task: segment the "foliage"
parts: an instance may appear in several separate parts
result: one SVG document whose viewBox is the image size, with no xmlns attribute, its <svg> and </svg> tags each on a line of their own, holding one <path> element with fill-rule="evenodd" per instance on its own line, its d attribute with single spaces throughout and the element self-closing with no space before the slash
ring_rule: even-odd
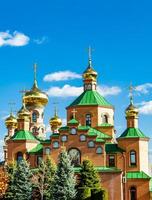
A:
<svg viewBox="0 0 152 200">
<path fill-rule="evenodd" d="M 52 190 L 51 190 L 53 179 L 56 169 L 56 167 L 54 163 L 49 156 L 48 156 L 44 162 L 43 160 L 36 171 L 33 171 L 33 175 L 32 179 L 34 191 L 34 196 L 38 195 L 39 192 L 40 194 L 40 199 L 43 200 L 43 199 L 48 200 L 52 199 Z"/>
<path fill-rule="evenodd" d="M 62 151 L 59 156 L 59 160 L 56 173 L 55 173 L 53 185 L 52 191 L 53 195 L 53 200 L 71 200 L 75 199 L 76 193 L 75 184 L 76 186 L 76 180 L 74 174 L 74 169 L 72 165 L 71 166 L 71 161 L 68 154 L 67 153 L 65 149 L 62 149 Z"/>
<path fill-rule="evenodd" d="M 32 177 L 31 171 L 29 167 L 29 164 L 24 160 L 23 160 L 18 163 L 17 163 L 16 167 L 9 168 L 10 172 L 9 173 L 10 179 L 9 186 L 8 191 L 6 193 L 6 199 L 21 200 L 30 200 L 31 198 L 32 190 L 31 175 Z M 11 176 L 11 171 L 13 172 Z"/>
<path fill-rule="evenodd" d="M 104 191 L 102 190 L 100 180 L 98 175 L 91 161 L 89 160 L 84 160 L 82 164 L 82 167 L 80 177 L 80 182 L 78 186 L 78 193 L 77 198 L 80 200 L 90 199 L 97 200 L 101 200 L 103 199 L 103 195 Z"/>
</svg>

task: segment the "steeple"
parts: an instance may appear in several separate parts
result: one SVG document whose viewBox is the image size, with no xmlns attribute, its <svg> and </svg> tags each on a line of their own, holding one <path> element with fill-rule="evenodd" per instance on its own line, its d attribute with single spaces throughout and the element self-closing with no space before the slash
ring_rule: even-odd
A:
<svg viewBox="0 0 152 200">
<path fill-rule="evenodd" d="M 97 72 L 93 69 L 92 64 L 92 50 L 90 46 L 89 45 L 88 52 L 88 66 L 86 70 L 84 71 L 83 76 L 84 87 L 84 91 L 89 90 L 96 90 L 97 80 L 96 81 L 97 77 Z"/>
<path fill-rule="evenodd" d="M 129 93 L 130 99 L 130 103 L 125 112 L 126 114 L 127 124 L 127 128 L 138 128 L 138 112 L 139 114 L 138 108 L 134 106 L 133 99 L 133 94 L 134 86 L 133 88 L 132 83 L 129 88 L 130 94 Z"/>
</svg>

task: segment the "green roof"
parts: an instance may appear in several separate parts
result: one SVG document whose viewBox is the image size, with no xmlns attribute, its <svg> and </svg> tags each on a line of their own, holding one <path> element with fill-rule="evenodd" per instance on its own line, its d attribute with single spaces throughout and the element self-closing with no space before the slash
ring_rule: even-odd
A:
<svg viewBox="0 0 152 200">
<path fill-rule="evenodd" d="M 97 136 L 99 138 L 105 139 L 112 138 L 106 134 L 99 131 L 95 129 L 90 127 L 90 128 L 87 134 L 89 136 Z"/>
<path fill-rule="evenodd" d="M 115 153 L 120 152 L 120 153 L 124 152 L 124 150 L 117 146 L 119 145 L 115 144 L 106 144 L 105 149 L 107 154 L 108 153 Z"/>
<path fill-rule="evenodd" d="M 117 173 L 121 172 L 121 169 L 119 169 L 115 167 L 110 167 L 98 166 L 93 167 L 95 168 L 97 172 L 106 172 L 111 173 L 116 172 Z M 76 173 L 82 172 L 81 171 L 81 167 L 74 167 L 75 174 Z"/>
<path fill-rule="evenodd" d="M 98 126 L 105 127 L 110 127 L 114 126 L 108 123 L 103 123 L 100 125 Z"/>
<path fill-rule="evenodd" d="M 90 128 L 90 126 L 78 126 L 78 130 L 82 131 L 83 130 L 89 130 Z"/>
<path fill-rule="evenodd" d="M 136 128 L 127 128 L 122 134 L 119 138 L 148 138 L 144 135 L 145 134 L 141 132 L 140 129 Z"/>
<path fill-rule="evenodd" d="M 112 107 L 112 105 L 103 97 L 96 91 L 88 90 L 85 91 L 77 98 L 69 105 L 69 107 L 73 106 L 77 106 L 92 105 L 104 106 L 108 107 Z"/>
<path fill-rule="evenodd" d="M 78 124 L 79 122 L 75 119 L 74 118 L 70 120 L 69 119 L 68 124 Z"/>
<path fill-rule="evenodd" d="M 127 172 L 127 179 L 150 179 L 150 176 L 149 176 L 145 173 L 143 171 L 139 172 L 140 171 L 137 171 L 133 172 Z"/>
<path fill-rule="evenodd" d="M 43 151 L 43 145 L 42 144 L 38 144 L 38 145 L 28 152 L 31 154 L 41 154 Z"/>
<path fill-rule="evenodd" d="M 64 127 L 59 128 L 59 131 L 64 131 L 69 130 L 69 127 L 68 126 L 64 126 Z"/>
<path fill-rule="evenodd" d="M 61 135 L 57 133 L 56 134 L 54 133 L 50 136 L 53 137 L 59 137 Z"/>
<path fill-rule="evenodd" d="M 37 139 L 33 136 L 32 132 L 23 130 L 20 130 L 18 131 L 13 135 L 11 139 L 14 140 L 35 140 Z"/>
</svg>

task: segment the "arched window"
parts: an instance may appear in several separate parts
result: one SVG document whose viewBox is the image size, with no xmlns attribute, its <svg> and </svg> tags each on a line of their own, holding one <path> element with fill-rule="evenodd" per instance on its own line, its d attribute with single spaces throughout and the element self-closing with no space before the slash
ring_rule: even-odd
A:
<svg viewBox="0 0 152 200">
<path fill-rule="evenodd" d="M 86 141 L 86 135 L 82 134 L 81 136 L 80 134 L 80 141 L 82 142 Z"/>
<path fill-rule="evenodd" d="M 130 166 L 136 166 L 137 162 L 136 164 L 136 151 L 132 150 L 130 152 Z"/>
<path fill-rule="evenodd" d="M 108 123 L 108 117 L 105 113 L 103 116 L 102 114 L 102 123 Z"/>
<path fill-rule="evenodd" d="M 98 146 L 100 147 L 97 147 L 96 152 L 98 154 L 102 154 L 103 152 L 103 151 L 102 147 Z"/>
<path fill-rule="evenodd" d="M 137 200 L 137 194 L 136 187 L 132 186 L 130 189 L 130 200 Z"/>
<path fill-rule="evenodd" d="M 37 156 L 37 165 L 39 166 L 42 162 L 43 158 L 42 160 L 42 156 Z"/>
<path fill-rule="evenodd" d="M 59 142 L 58 141 L 54 141 L 53 144 L 53 148 L 57 149 L 58 147 L 59 149 Z"/>
<path fill-rule="evenodd" d="M 66 142 L 68 140 L 68 136 L 67 135 L 63 135 L 61 138 L 62 143 L 63 142 Z"/>
<path fill-rule="evenodd" d="M 32 129 L 32 133 L 35 134 L 37 133 L 37 127 L 33 127 Z"/>
<path fill-rule="evenodd" d="M 23 153 L 22 152 L 18 152 L 17 155 L 17 162 L 21 162 L 19 161 L 23 160 Z"/>
<path fill-rule="evenodd" d="M 109 155 L 109 167 L 115 167 L 115 155 Z"/>
<path fill-rule="evenodd" d="M 94 148 L 95 146 L 95 145 L 94 141 L 89 141 L 88 144 L 89 149 L 90 148 Z"/>
<path fill-rule="evenodd" d="M 91 114 L 86 114 L 86 126 L 91 126 Z"/>
<path fill-rule="evenodd" d="M 46 147 L 45 149 L 45 153 L 46 155 L 50 155 L 51 151 L 49 147 Z"/>
<path fill-rule="evenodd" d="M 37 110 L 36 112 L 35 110 L 32 114 L 32 122 L 37 122 L 38 114 Z"/>
<path fill-rule="evenodd" d="M 80 151 L 76 148 L 73 148 L 69 150 L 68 153 L 70 157 L 71 161 L 71 163 L 75 166 L 79 166 L 81 161 L 81 155 Z"/>
</svg>

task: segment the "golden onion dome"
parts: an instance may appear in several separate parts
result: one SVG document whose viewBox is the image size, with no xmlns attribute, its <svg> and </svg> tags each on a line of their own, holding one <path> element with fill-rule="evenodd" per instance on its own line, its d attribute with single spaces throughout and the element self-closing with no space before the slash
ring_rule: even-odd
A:
<svg viewBox="0 0 152 200">
<path fill-rule="evenodd" d="M 11 113 L 9 117 L 5 119 L 5 123 L 6 127 L 17 127 L 17 118 Z"/>
<path fill-rule="evenodd" d="M 39 106 L 45 106 L 48 102 L 48 95 L 40 90 L 37 85 L 37 81 L 35 79 L 34 84 L 31 90 L 26 92 L 24 96 L 23 97 L 23 101 L 24 101 L 26 106 L 33 106 L 33 104 Z"/>
<path fill-rule="evenodd" d="M 55 111 L 54 118 L 53 116 L 50 120 L 50 126 L 53 128 L 57 128 L 61 126 L 62 124 L 62 120 L 58 117 L 57 113 L 57 109 L 55 107 Z"/>
<path fill-rule="evenodd" d="M 126 117 L 137 117 L 139 112 L 138 108 L 134 106 L 133 101 L 133 100 L 131 97 L 130 104 L 127 108 L 125 112 L 126 112 Z"/>
<path fill-rule="evenodd" d="M 18 119 L 21 119 L 30 118 L 30 114 L 29 110 L 26 109 L 25 104 L 24 102 L 22 107 L 18 112 Z"/>
<path fill-rule="evenodd" d="M 83 73 L 83 78 L 86 80 L 92 80 L 96 81 L 97 76 L 98 74 L 92 67 L 92 62 L 90 58 L 89 60 L 89 64 L 87 68 Z"/>
</svg>

